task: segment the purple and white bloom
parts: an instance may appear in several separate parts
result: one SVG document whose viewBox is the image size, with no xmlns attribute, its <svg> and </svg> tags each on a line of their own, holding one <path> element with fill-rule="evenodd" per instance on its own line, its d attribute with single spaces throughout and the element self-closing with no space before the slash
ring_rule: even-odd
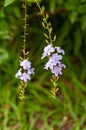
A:
<svg viewBox="0 0 86 130">
<path fill-rule="evenodd" d="M 22 76 L 21 74 L 20 79 L 26 83 L 27 81 L 31 79 L 29 74 L 28 74 L 24 72 L 23 74 L 22 72 Z"/>
<path fill-rule="evenodd" d="M 53 53 L 50 57 L 49 59 L 54 63 L 52 64 L 56 64 L 55 65 L 60 62 L 61 59 L 62 61 L 62 55 L 58 55 L 57 53 Z"/>
<path fill-rule="evenodd" d="M 55 48 L 50 44 L 48 45 L 44 48 L 44 52 L 43 52 L 41 60 L 42 59 L 46 57 L 46 56 L 50 56 L 55 50 Z"/>
<path fill-rule="evenodd" d="M 24 60 L 20 62 L 20 66 L 24 68 L 23 69 L 29 70 L 27 69 L 31 68 L 31 62 L 26 59 L 24 59 Z"/>
<path fill-rule="evenodd" d="M 52 69 L 51 73 L 52 72 L 55 76 L 55 77 L 59 77 L 57 76 L 62 75 L 62 71 L 61 73 L 62 69 L 63 68 L 56 66 Z"/>
<path fill-rule="evenodd" d="M 29 74 L 34 74 L 34 68 L 30 68 L 27 72 Z"/>
<path fill-rule="evenodd" d="M 34 74 L 34 68 L 31 68 L 31 62 L 26 59 L 24 59 L 24 60 L 20 62 L 20 68 L 16 74 L 15 77 L 20 79 L 22 81 L 26 83 L 27 81 L 31 79 L 31 74 Z"/>
<path fill-rule="evenodd" d="M 62 56 L 55 53 L 51 55 L 48 62 L 46 63 L 44 68 L 47 70 L 50 69 L 52 70 L 54 66 L 55 66 L 59 63 L 60 63 L 61 58 L 62 60 Z"/>
<path fill-rule="evenodd" d="M 65 54 L 64 50 L 59 47 L 55 47 L 55 48 L 58 54 L 59 53 L 60 53 L 64 55 Z"/>
<path fill-rule="evenodd" d="M 60 62 L 59 61 L 58 66 L 62 68 L 66 68 L 66 66 L 62 63 Z"/>
<path fill-rule="evenodd" d="M 44 69 L 48 70 L 49 68 L 51 71 L 56 64 L 55 61 L 54 63 L 52 59 L 49 59 L 49 60 L 45 65 Z"/>
<path fill-rule="evenodd" d="M 59 47 L 52 47 L 52 45 L 47 45 L 44 49 L 44 53 L 42 55 L 42 59 L 47 56 L 49 59 L 47 63 L 45 64 L 44 69 L 48 70 L 49 68 L 51 72 L 55 77 L 59 77 L 57 76 L 62 75 L 62 69 L 67 67 L 61 62 L 62 58 L 62 54 L 65 54 L 64 50 Z M 60 56 L 59 54 L 60 52 Z"/>
</svg>

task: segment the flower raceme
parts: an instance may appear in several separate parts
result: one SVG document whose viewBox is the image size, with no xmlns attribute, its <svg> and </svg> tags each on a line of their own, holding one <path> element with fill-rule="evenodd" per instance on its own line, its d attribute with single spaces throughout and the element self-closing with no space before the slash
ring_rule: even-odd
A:
<svg viewBox="0 0 86 130">
<path fill-rule="evenodd" d="M 61 61 L 62 59 L 62 53 L 64 55 L 65 54 L 64 50 L 59 47 L 54 47 L 50 44 L 48 45 L 44 48 L 44 51 L 41 58 L 42 59 L 46 57 L 50 58 L 49 59 L 47 63 L 45 64 L 44 69 L 48 70 L 49 69 L 50 69 L 52 74 L 56 77 L 59 77 L 57 76 L 62 75 L 62 69 L 66 67 Z"/>
<path fill-rule="evenodd" d="M 31 79 L 31 74 L 34 74 L 34 68 L 31 68 L 31 62 L 26 59 L 24 59 L 24 60 L 20 62 L 20 68 L 16 74 L 15 77 L 18 78 L 25 83 L 27 83 L 27 81 Z"/>
</svg>

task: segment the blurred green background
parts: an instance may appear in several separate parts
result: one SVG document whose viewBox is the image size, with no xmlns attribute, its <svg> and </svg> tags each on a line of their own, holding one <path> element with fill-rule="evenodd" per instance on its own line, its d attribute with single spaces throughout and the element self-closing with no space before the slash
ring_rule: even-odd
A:
<svg viewBox="0 0 86 130">
<path fill-rule="evenodd" d="M 28 14 L 27 23 L 29 23 L 29 27 L 27 28 L 29 35 L 27 38 L 27 48 L 30 52 L 29 57 L 32 62 L 32 65 L 35 69 L 35 74 L 32 78 L 32 81 L 29 82 L 26 89 L 26 98 L 22 101 L 18 100 L 20 81 L 14 77 L 19 67 L 19 56 L 21 55 L 21 51 L 23 43 L 23 40 L 21 36 L 23 33 L 22 25 L 23 25 L 22 19 L 23 15 L 22 2 L 21 0 L 8 0 L 13 2 L 4 8 L 4 0 L 0 0 L 0 130 L 86 130 L 86 0 L 41 0 L 40 3 L 41 6 L 44 5 L 46 9 L 45 13 L 47 13 L 50 15 L 49 20 L 51 21 L 53 29 L 53 35 L 57 34 L 57 39 L 54 45 L 57 46 L 61 46 L 65 51 L 65 55 L 62 61 L 66 64 L 66 68 L 63 72 L 63 74 L 58 82 L 59 91 L 58 91 L 56 99 L 51 98 L 50 93 L 51 88 L 53 87 L 50 81 L 51 73 L 44 70 L 43 67 L 45 63 L 45 60 L 41 61 L 41 56 L 43 49 L 46 45 L 43 34 L 45 31 L 42 27 L 41 23 L 43 18 L 37 14 L 39 10 L 35 3 L 27 2 L 27 10 Z"/>
</svg>

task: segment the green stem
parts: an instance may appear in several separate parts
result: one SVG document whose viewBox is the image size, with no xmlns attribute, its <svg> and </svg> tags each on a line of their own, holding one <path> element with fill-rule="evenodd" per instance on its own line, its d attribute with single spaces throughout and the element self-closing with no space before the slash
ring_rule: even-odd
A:
<svg viewBox="0 0 86 130">
<path fill-rule="evenodd" d="M 52 45 L 53 45 L 52 40 L 50 29 L 48 25 L 47 19 L 45 22 L 46 29 L 48 30 L 49 39 L 49 43 Z M 44 13 L 41 8 L 37 0 L 35 0 L 35 2 L 37 5 L 39 9 L 42 14 L 44 19 L 46 19 L 46 15 L 45 17 Z"/>
<path fill-rule="evenodd" d="M 26 4 L 26 0 L 24 2 L 24 10 L 25 8 L 24 15 L 24 41 L 23 39 L 24 43 L 24 58 L 25 60 L 26 48 L 26 28 L 27 16 Z"/>
</svg>

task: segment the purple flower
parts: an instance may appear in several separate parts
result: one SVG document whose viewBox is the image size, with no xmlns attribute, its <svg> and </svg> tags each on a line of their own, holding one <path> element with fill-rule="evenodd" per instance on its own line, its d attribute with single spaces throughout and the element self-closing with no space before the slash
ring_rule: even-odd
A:
<svg viewBox="0 0 86 130">
<path fill-rule="evenodd" d="M 26 83 L 28 79 L 29 81 L 31 79 L 29 74 L 28 74 L 24 72 L 23 74 L 22 72 L 22 76 L 21 74 L 20 79 Z"/>
<path fill-rule="evenodd" d="M 50 59 L 53 63 L 55 65 L 60 62 L 60 61 L 62 58 L 62 56 L 57 54 L 58 53 L 53 53 L 50 58 Z"/>
<path fill-rule="evenodd" d="M 56 65 L 54 61 L 53 63 L 53 60 L 49 59 L 49 60 L 45 65 L 44 69 L 49 70 L 47 69 L 51 69 L 52 70 L 54 65 Z"/>
<path fill-rule="evenodd" d="M 22 61 L 21 60 L 20 66 L 24 68 L 23 69 L 29 70 L 27 69 L 31 68 L 31 62 L 26 59 Z"/>
<path fill-rule="evenodd" d="M 66 68 L 66 66 L 62 63 L 60 62 L 59 61 L 58 66 L 62 68 Z"/>
<path fill-rule="evenodd" d="M 32 73 L 33 75 L 34 73 L 34 68 L 31 68 L 31 62 L 26 59 L 24 59 L 24 60 L 20 62 L 20 68 L 16 74 L 15 77 L 20 79 L 21 80 L 26 83 L 26 82 L 32 78 L 30 77 Z"/>
<path fill-rule="evenodd" d="M 59 77 L 57 76 L 62 75 L 62 71 L 61 73 L 62 69 L 62 68 L 58 66 L 56 66 L 52 69 L 52 73 L 56 76 L 54 77 Z"/>
<path fill-rule="evenodd" d="M 59 47 L 55 47 L 55 48 L 58 54 L 59 53 L 65 54 L 64 50 Z"/>
<path fill-rule="evenodd" d="M 53 53 L 55 51 L 54 47 L 51 46 L 53 45 L 48 44 L 50 45 L 47 45 L 44 49 L 44 51 L 42 55 L 42 59 L 46 57 L 46 56 L 50 56 L 52 52 Z"/>
<path fill-rule="evenodd" d="M 46 63 L 44 68 L 47 70 L 50 69 L 52 70 L 55 65 L 56 67 L 57 63 L 60 63 L 60 61 L 62 58 L 62 56 L 55 53 L 51 55 L 48 62 Z"/>
<path fill-rule="evenodd" d="M 62 69 L 67 67 L 61 62 L 62 58 L 62 54 L 65 54 L 64 50 L 59 47 L 52 47 L 52 45 L 48 45 L 48 46 L 44 48 L 44 53 L 42 55 L 42 59 L 47 56 L 49 59 L 47 63 L 45 64 L 44 69 L 48 70 L 49 69 L 50 69 L 52 74 L 54 74 L 55 77 L 57 77 L 62 74 Z M 59 54 L 60 52 L 60 56 Z"/>
<path fill-rule="evenodd" d="M 34 68 L 30 68 L 27 72 L 29 74 L 34 74 Z"/>
</svg>

